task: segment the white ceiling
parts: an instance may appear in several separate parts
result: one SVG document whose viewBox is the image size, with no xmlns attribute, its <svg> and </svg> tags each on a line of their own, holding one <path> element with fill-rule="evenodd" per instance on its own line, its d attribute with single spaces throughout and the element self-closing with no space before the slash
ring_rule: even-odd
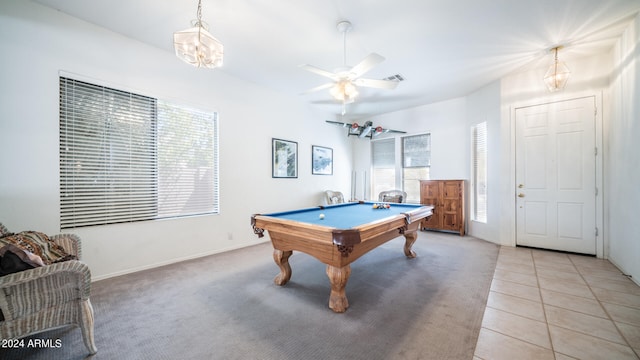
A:
<svg viewBox="0 0 640 360">
<path fill-rule="evenodd" d="M 364 77 L 381 79 L 398 73 L 405 78 L 395 90 L 361 89 L 359 98 L 347 108 L 348 118 L 360 118 L 466 95 L 509 73 L 546 65 L 551 62 L 550 48 L 560 44 L 565 46 L 558 56 L 571 67 L 571 59 L 607 52 L 640 7 L 639 0 L 303 0 L 202 0 L 202 19 L 208 23 L 210 32 L 225 45 L 224 66 L 220 69 L 200 71 L 219 71 L 287 93 L 338 114 L 342 107 L 326 91 L 300 96 L 303 91 L 327 82 L 325 78 L 298 68 L 302 64 L 310 64 L 331 71 L 343 65 L 343 38 L 335 26 L 339 20 L 349 20 L 354 26 L 347 36 L 347 64 L 353 66 L 370 53 L 375 52 L 385 57 L 385 61 L 367 73 Z M 197 0 L 34 0 L 39 3 L 173 53 L 172 32 L 190 27 L 190 21 L 196 18 Z"/>
</svg>

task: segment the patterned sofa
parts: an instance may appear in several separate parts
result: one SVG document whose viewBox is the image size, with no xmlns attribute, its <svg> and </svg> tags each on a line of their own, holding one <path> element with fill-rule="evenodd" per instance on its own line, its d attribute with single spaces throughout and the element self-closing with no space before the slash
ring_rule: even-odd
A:
<svg viewBox="0 0 640 360">
<path fill-rule="evenodd" d="M 70 234 L 60 234 L 47 239 L 60 246 L 75 259 L 57 262 L 42 266 L 38 266 L 6 275 L 0 277 L 0 339 L 17 339 L 38 333 L 49 329 L 71 325 L 80 327 L 84 343 L 91 354 L 95 354 L 97 350 L 94 340 L 94 317 L 93 310 L 90 300 L 91 273 L 87 265 L 80 261 L 81 253 L 81 242 L 77 236 Z M 15 234 L 10 233 L 4 225 L 0 224 L 0 240 L 5 239 Z M 5 243 L 0 243 L 1 248 Z"/>
</svg>

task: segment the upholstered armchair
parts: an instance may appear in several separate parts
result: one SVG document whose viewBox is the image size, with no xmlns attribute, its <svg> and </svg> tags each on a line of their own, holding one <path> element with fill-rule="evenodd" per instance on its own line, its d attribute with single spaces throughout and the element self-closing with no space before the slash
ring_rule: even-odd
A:
<svg viewBox="0 0 640 360">
<path fill-rule="evenodd" d="M 70 234 L 61 234 L 50 237 L 53 242 L 59 245 L 69 254 L 74 255 L 78 260 L 69 260 L 36 267 L 2 276 L 0 278 L 0 339 L 17 339 L 58 327 L 72 325 L 80 327 L 84 343 L 91 354 L 95 354 L 97 350 L 94 340 L 94 316 L 90 298 L 91 274 L 87 265 L 79 260 L 81 255 L 81 242 L 77 236 Z M 5 226 L 0 223 L 0 236 L 10 234 Z"/>
<path fill-rule="evenodd" d="M 378 201 L 383 202 L 403 203 L 406 202 L 406 198 L 407 196 L 406 192 L 405 192 L 401 190 L 390 190 L 386 191 L 383 191 L 379 193 Z"/>
<path fill-rule="evenodd" d="M 336 191 L 327 190 L 325 193 L 326 199 L 325 197 L 326 202 L 328 205 L 344 203 L 345 202 L 344 197 L 342 192 Z"/>
</svg>

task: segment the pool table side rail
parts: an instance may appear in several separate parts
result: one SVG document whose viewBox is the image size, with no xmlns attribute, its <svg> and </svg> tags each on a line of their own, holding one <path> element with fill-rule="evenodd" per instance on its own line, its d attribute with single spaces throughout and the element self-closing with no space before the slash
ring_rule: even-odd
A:
<svg viewBox="0 0 640 360">
<path fill-rule="evenodd" d="M 251 224 L 254 229 L 254 233 L 258 235 L 258 237 L 263 237 L 263 230 L 273 230 L 294 232 L 297 229 L 302 232 L 307 234 L 316 236 L 320 234 L 331 234 L 334 228 L 328 227 L 326 226 L 280 218 L 267 215 L 256 214 L 251 217 Z"/>
<path fill-rule="evenodd" d="M 349 246 L 357 244 L 371 237 L 374 237 L 381 230 L 380 226 L 399 229 L 401 235 L 405 227 L 410 224 L 421 220 L 426 217 L 431 216 L 433 207 L 429 206 L 424 206 L 405 212 L 399 214 L 388 216 L 366 224 L 360 225 L 350 229 L 338 229 L 326 226 L 280 218 L 268 215 L 254 214 L 251 218 L 251 224 L 256 235 L 260 238 L 264 236 L 264 230 L 269 230 L 278 231 L 286 233 L 298 233 L 311 239 L 329 242 L 339 246 Z"/>
<path fill-rule="evenodd" d="M 267 215 L 254 214 L 251 219 L 251 224 L 256 235 L 260 238 L 264 236 L 264 230 L 271 231 L 277 231 L 287 233 L 300 233 L 300 235 L 312 239 L 324 241 L 337 245 L 350 246 L 361 242 L 360 232 L 357 228 L 349 229 L 338 229 L 331 227 L 320 225 L 279 218 Z"/>
<path fill-rule="evenodd" d="M 413 210 L 403 213 L 405 215 L 407 223 L 408 224 L 412 223 L 416 221 L 421 221 L 421 220 L 430 216 L 433 214 L 433 206 L 427 205 L 429 206 L 423 206 L 414 210 Z"/>
</svg>

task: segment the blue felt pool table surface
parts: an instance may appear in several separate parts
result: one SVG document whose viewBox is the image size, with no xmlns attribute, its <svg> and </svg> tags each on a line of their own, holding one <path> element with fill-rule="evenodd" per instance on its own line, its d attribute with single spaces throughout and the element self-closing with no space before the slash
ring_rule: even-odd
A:
<svg viewBox="0 0 640 360">
<path fill-rule="evenodd" d="M 348 203 L 301 209 L 290 211 L 280 212 L 262 215 L 283 219 L 340 229 L 351 229 L 359 226 L 376 222 L 389 217 L 399 215 L 419 208 L 423 206 L 419 204 L 393 203 L 389 203 L 390 208 L 374 209 L 373 204 L 382 204 L 378 202 L 353 202 Z M 324 214 L 324 219 L 321 219 L 320 214 Z"/>
</svg>

